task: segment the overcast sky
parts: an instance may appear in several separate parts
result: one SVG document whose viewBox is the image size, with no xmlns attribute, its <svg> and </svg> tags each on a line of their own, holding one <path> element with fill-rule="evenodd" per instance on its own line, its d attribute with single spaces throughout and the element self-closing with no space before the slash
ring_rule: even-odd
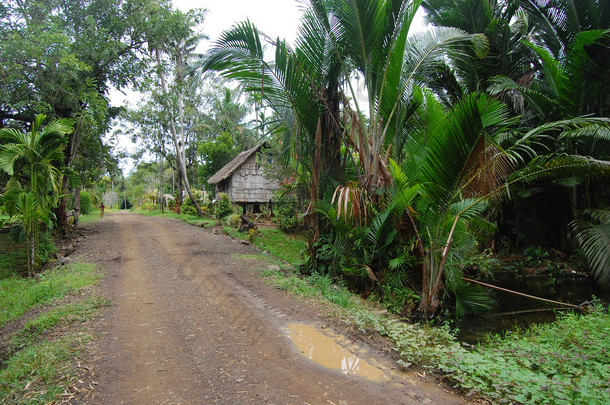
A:
<svg viewBox="0 0 610 405">
<path fill-rule="evenodd" d="M 237 22 L 249 19 L 263 32 L 273 38 L 280 37 L 287 39 L 290 43 L 294 42 L 298 25 L 300 19 L 302 6 L 299 1 L 291 0 L 174 0 L 174 7 L 182 11 L 186 11 L 192 8 L 203 8 L 208 10 L 203 26 L 203 31 L 212 41 L 216 40 L 221 32 L 229 28 Z"/>
</svg>

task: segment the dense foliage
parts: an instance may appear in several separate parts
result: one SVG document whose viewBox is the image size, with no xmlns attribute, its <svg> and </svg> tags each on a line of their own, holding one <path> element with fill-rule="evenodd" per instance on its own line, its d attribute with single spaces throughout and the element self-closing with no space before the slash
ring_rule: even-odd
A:
<svg viewBox="0 0 610 405">
<path fill-rule="evenodd" d="M 463 263 L 477 252 L 481 230 L 505 229 L 507 209 L 499 211 L 499 199 L 526 190 L 566 187 L 572 219 L 576 214 L 584 193 L 588 204 L 607 204 L 605 195 L 589 196 L 591 183 L 607 184 L 609 121 L 604 113 L 609 100 L 596 96 L 589 102 L 584 95 L 598 80 L 602 89 L 608 74 L 604 51 L 608 46 L 608 20 L 604 19 L 606 3 L 589 2 L 574 9 L 564 2 L 463 0 L 424 2 L 430 22 L 437 26 L 426 33 L 408 36 L 413 17 L 423 1 L 311 1 L 305 9 L 295 50 L 282 40 L 268 41 L 275 49 L 275 59 L 269 60 L 262 44 L 267 40 L 251 22 L 240 23 L 224 33 L 209 52 L 194 64 L 200 72 L 215 72 L 240 82 L 259 97 L 287 131 L 286 160 L 299 173 L 311 203 L 304 216 L 312 230 L 310 267 L 355 277 L 381 291 L 386 283 L 398 289 L 413 286 L 420 291 L 419 312 L 425 318 L 433 317 L 453 297 L 457 314 L 484 309 L 487 300 L 478 289 L 462 281 Z M 354 77 L 359 77 L 367 95 L 365 102 L 355 90 Z M 603 18 L 582 18 L 597 11 Z M 583 145 L 604 145 L 594 150 Z"/>
</svg>

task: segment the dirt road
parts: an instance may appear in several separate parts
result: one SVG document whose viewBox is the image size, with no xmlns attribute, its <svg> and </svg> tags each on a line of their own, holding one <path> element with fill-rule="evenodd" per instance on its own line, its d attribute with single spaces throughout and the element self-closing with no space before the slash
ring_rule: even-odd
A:
<svg viewBox="0 0 610 405">
<path fill-rule="evenodd" d="M 323 309 L 303 299 L 297 299 L 268 286 L 252 270 L 267 265 L 254 257 L 255 249 L 207 229 L 196 228 L 174 220 L 147 217 L 128 213 L 107 214 L 103 220 L 83 225 L 91 232 L 80 244 L 75 256 L 80 260 L 100 263 L 105 269 L 104 291 L 115 302 L 93 326 L 99 336 L 91 348 L 93 354 L 87 363 L 97 386 L 82 402 L 107 404 L 204 404 L 213 403 L 236 404 L 262 403 L 277 404 L 457 404 L 466 402 L 413 373 L 398 373 L 385 354 L 358 341 L 360 347 L 368 353 L 355 362 L 376 364 L 386 377 L 376 381 L 325 368 L 303 356 L 289 337 L 288 326 L 295 324 L 313 325 L 318 330 L 340 334 L 346 332 L 338 321 L 323 316 Z"/>
</svg>

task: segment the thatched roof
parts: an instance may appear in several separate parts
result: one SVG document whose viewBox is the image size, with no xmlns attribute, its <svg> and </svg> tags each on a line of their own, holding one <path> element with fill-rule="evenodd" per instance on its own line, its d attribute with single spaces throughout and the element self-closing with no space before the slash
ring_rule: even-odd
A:
<svg viewBox="0 0 610 405">
<path fill-rule="evenodd" d="M 245 162 L 263 146 L 266 142 L 263 142 L 258 145 L 246 151 L 242 152 L 236 157 L 211 177 L 207 180 L 209 184 L 216 184 L 229 177 Z"/>
</svg>

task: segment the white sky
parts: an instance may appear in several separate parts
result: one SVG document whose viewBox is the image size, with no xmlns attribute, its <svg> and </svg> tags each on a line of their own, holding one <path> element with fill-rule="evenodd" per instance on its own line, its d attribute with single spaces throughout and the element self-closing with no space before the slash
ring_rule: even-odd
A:
<svg viewBox="0 0 610 405">
<path fill-rule="evenodd" d="M 273 38 L 279 37 L 287 39 L 290 43 L 294 42 L 299 21 L 301 15 L 299 2 L 294 0 L 173 0 L 174 7 L 182 11 L 187 11 L 193 8 L 203 8 L 208 10 L 203 26 L 203 32 L 213 41 L 217 39 L 221 32 L 229 28 L 236 23 L 248 19 L 266 34 Z"/>
<path fill-rule="evenodd" d="M 301 15 L 302 1 L 296 0 L 173 0 L 174 7 L 182 11 L 187 11 L 193 8 L 203 8 L 208 10 L 201 28 L 203 32 L 210 39 L 204 41 L 197 51 L 204 52 L 219 36 L 225 30 L 229 29 L 236 23 L 248 19 L 260 30 L 272 38 L 280 37 L 287 40 L 290 44 L 294 44 Z M 135 93 L 127 90 L 125 95 L 113 89 L 110 94 L 111 105 L 117 106 L 128 103 L 132 106 L 141 98 Z M 421 8 L 412 25 L 412 33 L 425 29 Z M 128 151 L 133 151 L 136 146 L 126 137 L 122 137 L 119 141 L 119 147 Z M 130 160 L 122 165 L 126 174 L 134 165 Z"/>
</svg>

